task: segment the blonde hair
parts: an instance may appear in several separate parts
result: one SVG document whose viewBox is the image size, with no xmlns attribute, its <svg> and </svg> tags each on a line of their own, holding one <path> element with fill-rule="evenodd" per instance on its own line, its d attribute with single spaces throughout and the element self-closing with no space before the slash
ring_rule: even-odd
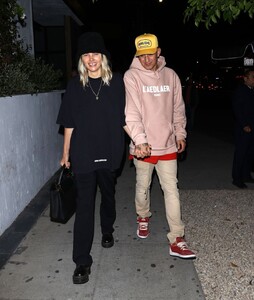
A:
<svg viewBox="0 0 254 300">
<path fill-rule="evenodd" d="M 113 75 L 112 72 L 111 66 L 109 65 L 109 61 L 105 54 L 101 54 L 102 56 L 101 74 L 102 80 L 104 85 L 110 85 L 110 80 L 111 80 Z M 80 81 L 84 88 L 88 85 L 88 71 L 82 61 L 82 56 L 81 56 L 78 63 L 78 70 L 80 77 Z"/>
</svg>

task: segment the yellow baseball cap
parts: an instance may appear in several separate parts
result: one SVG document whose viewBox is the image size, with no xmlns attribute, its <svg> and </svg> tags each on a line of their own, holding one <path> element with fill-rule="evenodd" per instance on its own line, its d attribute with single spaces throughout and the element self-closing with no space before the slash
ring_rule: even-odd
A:
<svg viewBox="0 0 254 300">
<path fill-rule="evenodd" d="M 136 36 L 135 42 L 136 50 L 137 50 L 135 55 L 138 56 L 148 54 L 152 54 L 156 53 L 158 46 L 158 41 L 156 36 L 152 34 L 148 34 L 146 33 L 137 37 Z"/>
</svg>

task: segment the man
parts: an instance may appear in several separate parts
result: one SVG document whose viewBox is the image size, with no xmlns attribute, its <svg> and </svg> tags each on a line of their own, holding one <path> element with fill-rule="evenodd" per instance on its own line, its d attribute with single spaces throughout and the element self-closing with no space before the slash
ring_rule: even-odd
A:
<svg viewBox="0 0 254 300">
<path fill-rule="evenodd" d="M 166 66 L 165 58 L 161 55 L 161 50 L 158 45 L 158 41 L 156 36 L 152 34 L 144 34 L 139 36 L 135 39 L 136 53 L 129 69 L 124 73 L 124 79 L 126 90 L 126 105 L 125 109 L 127 132 L 131 137 L 130 150 L 136 170 L 136 188 L 135 201 L 138 225 L 137 232 L 138 237 L 143 238 L 147 238 L 149 234 L 149 222 L 152 214 L 150 210 L 150 186 L 154 168 L 156 170 L 164 196 L 166 211 L 166 215 L 170 230 L 167 236 L 169 243 L 169 251 L 170 255 L 184 258 L 195 258 L 195 254 L 188 248 L 184 238 L 184 225 L 181 219 L 179 193 L 177 185 L 177 154 L 183 152 L 186 146 L 186 132 L 185 128 L 186 124 L 185 108 L 182 93 L 182 88 L 180 80 L 177 74 L 171 69 Z"/>
<path fill-rule="evenodd" d="M 233 94 L 232 105 L 235 118 L 235 148 L 233 162 L 232 172 L 233 184 L 239 188 L 243 189 L 247 187 L 246 183 L 254 183 L 254 180 L 251 175 L 252 168 L 254 160 L 254 69 L 246 69 L 243 76 L 243 84 L 238 86 Z"/>
</svg>

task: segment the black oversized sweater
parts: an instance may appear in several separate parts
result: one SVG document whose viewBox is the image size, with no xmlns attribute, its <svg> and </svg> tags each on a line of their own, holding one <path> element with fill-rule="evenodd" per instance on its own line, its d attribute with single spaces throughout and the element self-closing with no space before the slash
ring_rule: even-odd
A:
<svg viewBox="0 0 254 300">
<path fill-rule="evenodd" d="M 120 167 L 123 157 L 125 141 L 124 143 L 125 136 L 123 127 L 125 124 L 124 110 L 125 104 L 125 90 L 122 75 L 115 72 L 109 86 L 102 84 L 98 101 L 89 86 L 83 88 L 78 76 L 72 78 L 68 83 L 60 108 L 56 123 L 66 128 L 74 128 L 71 139 L 70 148 L 70 156 L 72 167 L 74 173 L 87 173 L 98 169 L 105 168 L 112 170 L 116 170 Z M 96 94 L 99 89 L 101 78 L 95 79 L 89 78 L 91 85 Z"/>
</svg>

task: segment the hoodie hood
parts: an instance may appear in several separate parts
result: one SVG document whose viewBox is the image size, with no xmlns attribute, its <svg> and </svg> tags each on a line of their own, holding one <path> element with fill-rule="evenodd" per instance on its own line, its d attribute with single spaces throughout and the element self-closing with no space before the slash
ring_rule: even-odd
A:
<svg viewBox="0 0 254 300">
<path fill-rule="evenodd" d="M 131 64 L 129 69 L 131 70 L 135 70 L 140 71 L 144 73 L 148 76 L 152 76 L 152 77 L 156 76 L 159 77 L 159 74 L 164 67 L 166 66 L 166 62 L 164 57 L 162 56 L 161 55 L 158 59 L 158 67 L 156 71 L 148 70 L 143 67 L 138 58 L 139 57 L 134 57 Z"/>
</svg>

